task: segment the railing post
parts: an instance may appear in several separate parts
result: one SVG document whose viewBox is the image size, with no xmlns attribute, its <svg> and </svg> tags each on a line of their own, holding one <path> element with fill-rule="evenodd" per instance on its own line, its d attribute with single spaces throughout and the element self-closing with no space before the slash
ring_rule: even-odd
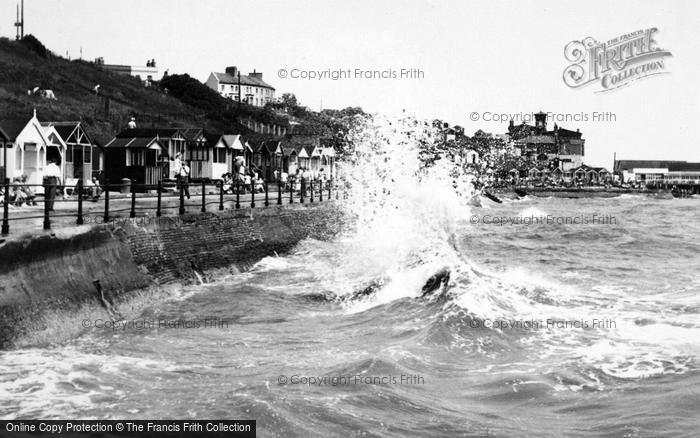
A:
<svg viewBox="0 0 700 438">
<path fill-rule="evenodd" d="M 302 204 L 304 203 L 304 199 L 305 189 L 306 189 L 305 184 L 306 182 L 304 178 L 301 178 L 301 184 L 300 199 L 300 203 Z"/>
<path fill-rule="evenodd" d="M 204 213 L 206 212 L 206 184 L 204 180 L 202 180 L 202 184 L 201 201 L 201 212 Z"/>
<path fill-rule="evenodd" d="M 319 192 L 319 202 L 323 202 L 323 180 L 319 181 L 319 189 L 318 194 Z"/>
<path fill-rule="evenodd" d="M 255 200 L 256 182 L 253 180 L 251 180 L 251 208 L 255 208 Z"/>
<path fill-rule="evenodd" d="M 109 218 L 109 180 L 105 178 L 105 203 L 103 221 L 104 223 L 108 223 L 110 219 Z"/>
<path fill-rule="evenodd" d="M 235 207 L 236 209 L 240 209 L 240 181 L 237 181 L 236 184 L 236 202 Z"/>
<path fill-rule="evenodd" d="M 184 197 L 184 184 L 180 181 L 179 188 L 179 214 L 181 215 L 185 214 Z"/>
<path fill-rule="evenodd" d="M 83 215 L 83 179 L 81 179 L 83 178 L 79 179 L 77 184 L 78 200 L 78 210 L 76 223 L 81 226 L 84 222 Z"/>
<path fill-rule="evenodd" d="M 278 181 L 278 196 L 277 205 L 281 205 L 282 203 L 282 193 L 283 189 L 281 181 Z"/>
<path fill-rule="evenodd" d="M 133 181 L 132 180 L 131 187 L 131 207 L 129 217 L 131 218 L 135 218 L 136 214 L 135 210 L 136 202 L 136 198 L 135 185 Z"/>
<path fill-rule="evenodd" d="M 9 178 L 4 178 L 4 194 L 3 211 L 2 234 L 3 236 L 9 234 Z"/>
<path fill-rule="evenodd" d="M 44 191 L 44 215 L 43 230 L 50 230 L 51 226 L 50 217 L 49 218 L 50 210 L 48 199 L 49 195 L 49 187 L 52 185 L 50 184 L 43 183 Z"/>
<path fill-rule="evenodd" d="M 161 211 L 162 185 L 162 181 L 160 180 L 158 181 L 157 190 L 157 202 L 156 217 L 160 217 L 161 215 Z"/>
<path fill-rule="evenodd" d="M 314 182 L 312 178 L 309 183 L 310 191 L 310 203 L 313 203 L 314 201 L 313 183 Z"/>
<path fill-rule="evenodd" d="M 269 194 L 268 183 L 266 182 L 264 183 L 265 195 L 265 200 L 264 204 L 266 207 L 269 206 Z"/>
<path fill-rule="evenodd" d="M 289 199 L 289 203 L 292 204 L 293 202 L 293 190 L 294 184 L 290 184 L 289 191 L 290 196 Z"/>
<path fill-rule="evenodd" d="M 223 185 L 224 187 L 223 180 L 222 181 L 220 185 L 219 204 L 219 209 L 220 211 L 224 210 L 224 192 Z"/>
</svg>

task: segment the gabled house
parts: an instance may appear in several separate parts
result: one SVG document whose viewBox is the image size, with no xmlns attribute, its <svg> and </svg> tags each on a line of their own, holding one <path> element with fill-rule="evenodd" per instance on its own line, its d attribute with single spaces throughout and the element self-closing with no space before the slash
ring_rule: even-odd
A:
<svg viewBox="0 0 700 438">
<path fill-rule="evenodd" d="M 49 159 L 56 159 L 61 171 L 61 179 L 64 179 L 65 153 L 66 146 L 54 128 L 44 128 L 36 117 L 36 110 L 30 120 L 0 120 L 0 128 L 6 138 L 3 150 L 3 165 L 6 169 L 6 176 L 11 179 L 23 175 L 27 176 L 27 184 L 34 185 L 43 185 L 43 172 Z M 39 188 L 35 191 L 42 193 L 43 189 Z"/>
<path fill-rule="evenodd" d="M 128 129 L 121 132 L 105 145 L 105 175 L 111 184 L 117 184 L 124 178 L 129 178 L 137 191 L 146 191 L 145 185 L 154 186 L 165 177 L 169 175 L 170 167 L 165 154 L 167 150 L 168 137 L 163 138 L 158 135 L 157 130 L 137 129 Z"/>
<path fill-rule="evenodd" d="M 275 95 L 275 88 L 263 81 L 263 73 L 255 71 L 246 75 L 242 75 L 235 66 L 227 67 L 225 73 L 217 72 L 212 72 L 205 83 L 210 88 L 214 90 L 224 97 L 237 101 L 260 107 L 264 106 L 268 103 L 274 101 Z"/>
<path fill-rule="evenodd" d="M 85 130 L 81 122 L 45 122 L 41 124 L 48 129 L 53 128 L 66 145 L 65 162 L 65 178 L 90 179 L 93 171 L 93 161 L 99 162 L 99 155 L 97 147 L 95 143 Z"/>
</svg>

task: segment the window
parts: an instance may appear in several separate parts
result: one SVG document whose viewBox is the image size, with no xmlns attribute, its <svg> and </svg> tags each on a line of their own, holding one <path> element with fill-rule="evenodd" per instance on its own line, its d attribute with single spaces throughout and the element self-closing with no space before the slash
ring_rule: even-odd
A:
<svg viewBox="0 0 700 438">
<path fill-rule="evenodd" d="M 213 158 L 213 162 L 216 163 L 226 163 L 226 149 L 224 148 L 215 148 L 214 151 Z"/>
<path fill-rule="evenodd" d="M 84 163 L 91 163 L 92 149 L 93 148 L 89 146 L 85 146 L 87 147 L 84 147 Z"/>
<path fill-rule="evenodd" d="M 130 159 L 127 163 L 127 165 L 134 166 L 143 166 L 145 162 L 144 157 L 144 150 L 129 150 L 129 155 Z"/>
<path fill-rule="evenodd" d="M 189 160 L 196 161 L 207 161 L 209 158 L 209 151 L 207 148 L 197 147 L 193 147 L 188 152 Z"/>
</svg>

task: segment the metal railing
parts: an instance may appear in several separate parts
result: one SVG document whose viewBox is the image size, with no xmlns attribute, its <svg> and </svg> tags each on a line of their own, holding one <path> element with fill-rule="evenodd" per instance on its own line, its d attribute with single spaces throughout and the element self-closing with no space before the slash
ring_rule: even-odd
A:
<svg viewBox="0 0 700 438">
<path fill-rule="evenodd" d="M 255 208 L 298 203 L 326 202 L 339 197 L 340 186 L 333 180 L 302 180 L 300 184 L 283 184 L 279 182 L 244 184 L 240 182 L 225 184 L 221 181 L 193 183 L 165 183 L 161 180 L 157 185 L 137 184 L 115 184 L 107 181 L 101 186 L 84 184 L 81 178 L 75 186 L 60 186 L 53 184 L 36 184 L 12 183 L 6 178 L 2 188 L 2 205 L 3 213 L 1 234 L 6 237 L 10 232 L 10 224 L 16 225 L 30 223 L 30 231 L 32 222 L 42 220 L 44 230 L 51 230 L 53 221 L 69 219 L 67 225 L 83 225 L 89 217 L 88 223 L 107 223 L 118 218 L 149 217 L 149 213 L 154 213 L 155 217 L 160 217 L 166 212 L 176 210 L 179 216 L 196 209 L 200 212 L 234 210 L 248 207 Z M 40 209 L 15 208 L 25 204 L 44 207 Z M 41 188 L 44 194 L 36 195 L 35 188 Z M 343 189 L 343 198 L 348 198 Z"/>
</svg>

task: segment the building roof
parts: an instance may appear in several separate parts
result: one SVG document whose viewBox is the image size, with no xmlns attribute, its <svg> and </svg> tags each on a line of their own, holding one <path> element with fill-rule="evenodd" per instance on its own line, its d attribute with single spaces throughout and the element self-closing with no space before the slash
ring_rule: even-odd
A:
<svg viewBox="0 0 700 438">
<path fill-rule="evenodd" d="M 254 77 L 246 75 L 240 74 L 240 84 L 247 86 L 254 86 L 268 88 L 274 90 L 275 88 L 265 82 L 261 79 Z M 212 72 L 216 79 L 221 83 L 237 85 L 239 82 L 239 78 L 228 74 L 229 73 Z"/>
<path fill-rule="evenodd" d="M 156 137 L 163 137 L 167 138 L 176 136 L 181 133 L 181 130 L 174 128 L 135 128 L 133 129 L 127 129 L 122 131 L 116 135 L 116 138 L 126 138 L 147 137 L 151 138 Z"/>
<path fill-rule="evenodd" d="M 115 137 L 114 139 L 105 145 L 105 148 L 146 148 L 150 146 L 153 142 L 157 142 L 157 137 L 143 137 L 123 138 L 119 138 Z"/>
<path fill-rule="evenodd" d="M 700 162 L 669 162 L 668 166 L 668 170 L 672 172 L 687 171 L 700 171 Z"/>
<path fill-rule="evenodd" d="M 668 168 L 670 164 L 675 164 L 688 163 L 684 161 L 651 160 L 616 160 L 614 164 L 614 170 L 617 171 L 627 170 L 631 170 L 635 168 Z"/>
<path fill-rule="evenodd" d="M 554 144 L 555 142 L 553 137 L 549 135 L 530 135 L 517 141 L 523 143 L 529 143 L 550 144 Z"/>
<path fill-rule="evenodd" d="M 223 139 L 226 145 L 230 148 L 240 150 L 244 150 L 244 141 L 239 134 L 224 134 Z"/>
<path fill-rule="evenodd" d="M 53 127 L 62 139 L 67 143 L 70 138 L 77 130 L 81 130 L 87 139 L 89 144 L 95 145 L 91 137 L 85 130 L 80 121 L 76 121 L 60 122 L 53 121 L 49 122 L 43 122 L 40 124 L 44 127 Z"/>
<path fill-rule="evenodd" d="M 15 141 L 19 135 L 29 122 L 30 119 L 7 119 L 3 120 L 0 120 L 0 128 L 4 133 L 7 138 L 6 142 L 7 141 Z"/>
<path fill-rule="evenodd" d="M 198 137 L 204 135 L 204 130 L 201 128 L 188 128 L 184 129 L 180 129 L 180 132 L 184 139 L 189 142 L 196 141 Z"/>
</svg>

